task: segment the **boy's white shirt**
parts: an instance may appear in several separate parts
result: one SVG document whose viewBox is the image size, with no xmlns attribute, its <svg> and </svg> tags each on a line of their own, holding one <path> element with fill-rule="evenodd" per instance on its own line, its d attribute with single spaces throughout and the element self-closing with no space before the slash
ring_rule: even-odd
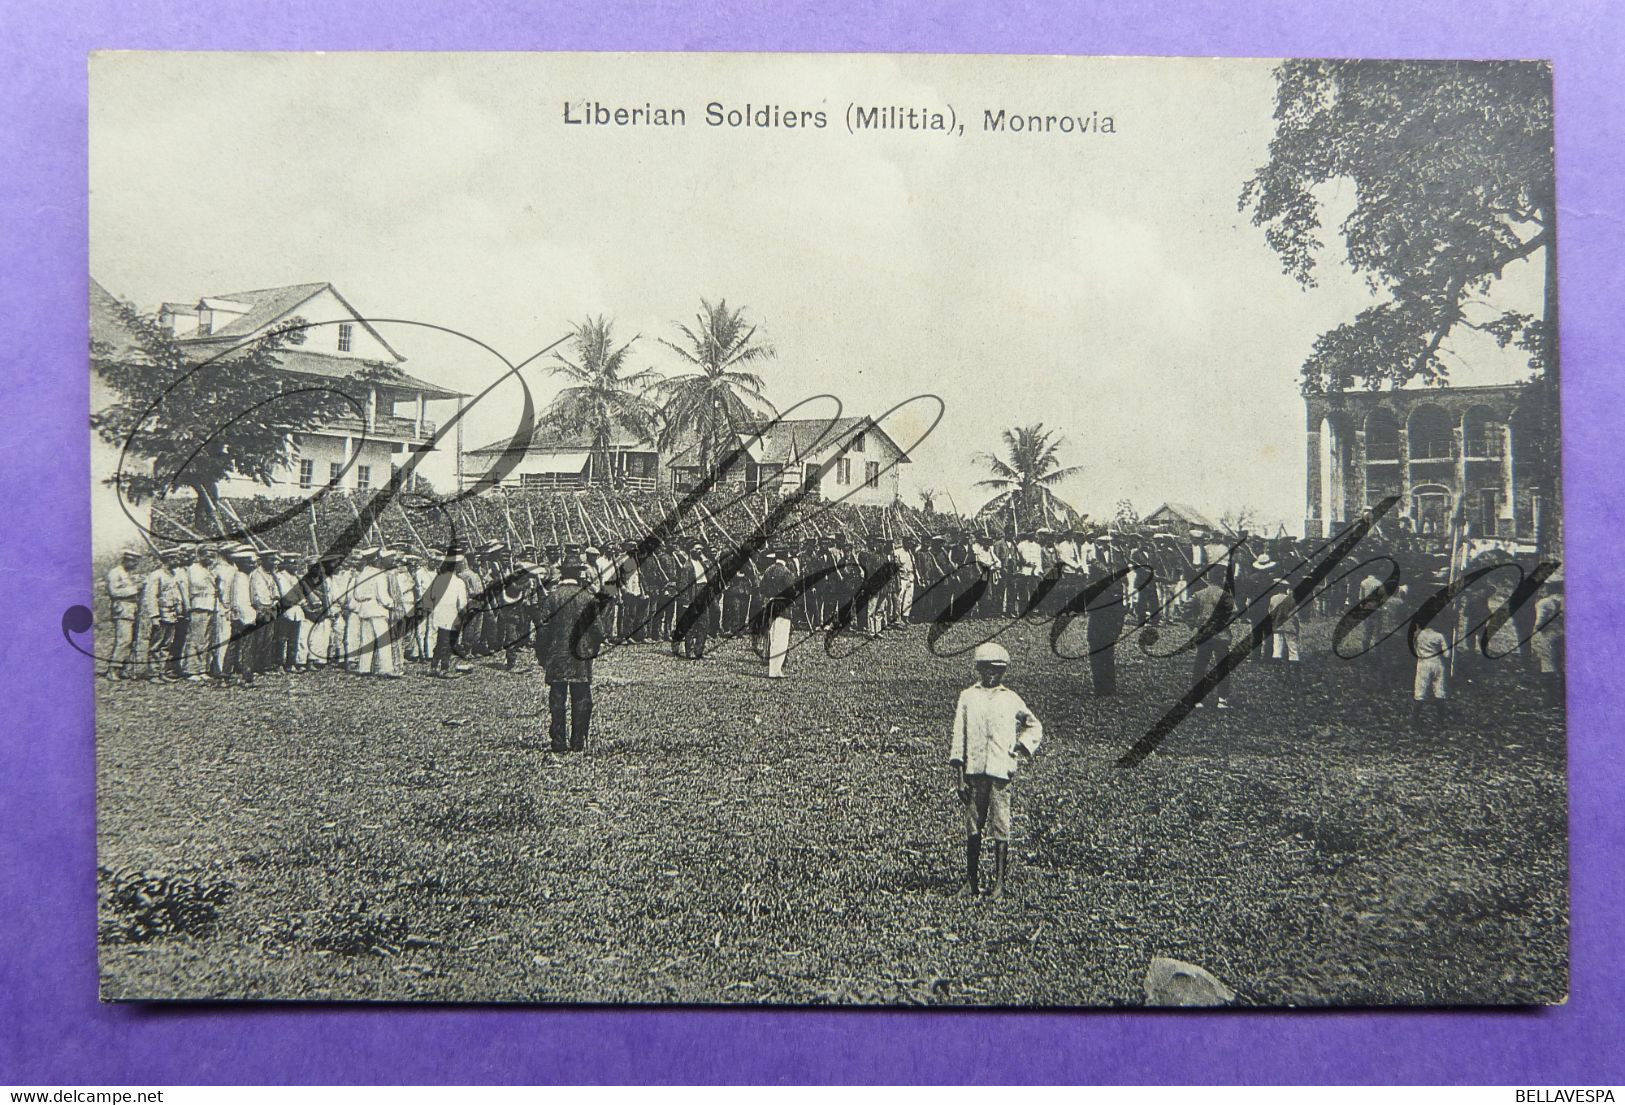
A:
<svg viewBox="0 0 1625 1105">
<path fill-rule="evenodd" d="M 1036 753 L 1042 740 L 1042 725 L 1018 694 L 1007 686 L 984 687 L 978 683 L 963 690 L 959 696 L 953 726 L 950 762 L 963 762 L 965 774 L 979 774 L 1008 779 L 1018 767 L 1017 748 L 1023 749 L 1030 755 Z"/>
</svg>

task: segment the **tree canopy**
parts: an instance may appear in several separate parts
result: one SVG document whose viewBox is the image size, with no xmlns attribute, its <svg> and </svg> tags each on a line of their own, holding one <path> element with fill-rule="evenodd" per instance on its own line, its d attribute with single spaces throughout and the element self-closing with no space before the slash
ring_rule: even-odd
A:
<svg viewBox="0 0 1625 1105">
<path fill-rule="evenodd" d="M 194 517 L 201 526 L 219 523 L 213 512 L 220 481 L 237 476 L 270 485 L 278 472 L 291 466 L 297 455 L 293 434 L 322 421 L 339 417 L 365 418 L 367 382 L 399 375 L 387 366 L 358 361 L 358 372 L 346 379 L 292 373 L 280 365 L 279 353 L 304 341 L 304 320 L 293 319 L 251 342 L 205 359 L 175 340 L 158 320 L 121 301 L 114 307 L 128 344 L 92 340 L 91 367 L 115 392 L 115 401 L 91 415 L 91 425 L 104 441 L 124 451 L 120 471 L 108 480 L 132 503 L 189 489 L 198 496 Z"/>
<path fill-rule="evenodd" d="M 730 309 L 724 299 L 714 302 L 701 298 L 701 308 L 692 325 L 677 323 L 683 341 L 660 340 L 683 359 L 690 371 L 665 379 L 655 389 L 663 405 L 662 446 L 671 447 L 690 435 L 697 443 L 699 468 L 707 472 L 718 457 L 726 455 L 739 431 L 775 409 L 763 392 L 764 382 L 754 368 L 777 356 L 771 345 L 756 341 L 756 325 L 746 322 L 743 308 Z"/>
<path fill-rule="evenodd" d="M 616 430 L 625 430 L 642 439 L 654 436 L 658 410 L 646 395 L 661 379 L 653 370 L 628 371 L 628 363 L 635 338 L 616 346 L 612 321 L 603 316 L 588 317 L 574 327 L 571 340 L 573 359 L 560 352 L 553 355 L 552 372 L 568 380 L 543 417 L 563 430 L 591 435 L 594 477 L 610 483 L 608 448 Z"/>
<path fill-rule="evenodd" d="M 1070 524 L 1079 518 L 1078 512 L 1056 494 L 1052 488 L 1082 471 L 1080 466 L 1061 466 L 1058 453 L 1063 441 L 1055 431 L 1045 430 L 1041 422 L 1029 426 L 1009 428 L 1003 432 L 1004 457 L 984 452 L 978 458 L 992 473 L 990 478 L 979 481 L 975 486 L 992 490 L 995 494 L 979 511 L 979 517 L 1007 516 L 1019 529 L 1031 529 L 1057 521 Z"/>
<path fill-rule="evenodd" d="M 1457 327 L 1475 329 L 1527 351 L 1534 373 L 1556 373 L 1555 216 L 1551 72 L 1540 62 L 1292 61 L 1277 69 L 1276 128 L 1267 163 L 1243 187 L 1239 202 L 1281 258 L 1285 273 L 1312 287 L 1324 248 L 1322 185 L 1352 181 L 1354 206 L 1339 226 L 1347 262 L 1383 300 L 1318 338 L 1302 370 L 1305 392 L 1448 380 L 1440 346 Z M 1546 297 L 1541 315 L 1491 308 L 1481 299 L 1515 261 L 1545 253 Z"/>
</svg>

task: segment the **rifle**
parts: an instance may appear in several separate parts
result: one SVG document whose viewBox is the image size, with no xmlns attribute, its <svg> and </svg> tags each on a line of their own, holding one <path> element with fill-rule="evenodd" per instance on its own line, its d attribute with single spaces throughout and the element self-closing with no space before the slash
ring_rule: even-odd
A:
<svg viewBox="0 0 1625 1105">
<path fill-rule="evenodd" d="M 399 498 L 395 498 L 394 502 L 410 535 L 417 544 L 421 553 L 429 560 L 429 550 L 412 524 L 408 515 L 401 504 Z"/>
<path fill-rule="evenodd" d="M 513 520 L 505 492 L 502 496 L 502 507 L 505 524 L 511 540 L 515 547 L 523 544 L 520 534 Z"/>
<path fill-rule="evenodd" d="M 265 547 L 253 534 L 224 497 L 218 497 L 217 502 L 228 514 L 234 523 L 257 552 L 263 552 Z"/>
<path fill-rule="evenodd" d="M 308 519 L 312 544 L 312 558 L 321 556 L 321 549 L 318 534 L 317 522 L 313 500 L 307 500 L 309 517 Z"/>
</svg>

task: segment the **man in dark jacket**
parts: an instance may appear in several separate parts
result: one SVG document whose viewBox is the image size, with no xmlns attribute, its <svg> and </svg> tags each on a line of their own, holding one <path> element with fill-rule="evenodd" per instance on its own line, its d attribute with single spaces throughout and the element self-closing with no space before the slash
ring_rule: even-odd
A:
<svg viewBox="0 0 1625 1105">
<path fill-rule="evenodd" d="M 1236 619 L 1232 581 L 1227 565 L 1221 562 L 1210 564 L 1204 574 L 1198 576 L 1192 587 L 1200 585 L 1200 589 L 1193 591 L 1187 609 L 1187 620 L 1195 629 L 1194 637 L 1193 682 L 1199 685 L 1225 661 L 1232 644 L 1232 624 Z M 1217 680 L 1214 689 L 1217 709 L 1229 709 L 1229 678 L 1225 676 Z M 1195 702 L 1196 709 L 1205 705 L 1205 699 Z"/>
<path fill-rule="evenodd" d="M 714 571 L 703 545 L 696 543 L 690 553 L 681 556 L 676 578 L 678 585 L 676 630 L 672 642 L 673 653 L 693 660 L 704 659 L 707 638 L 711 631 L 714 599 L 710 584 Z"/>
<path fill-rule="evenodd" d="M 1093 693 L 1099 696 L 1116 695 L 1116 660 L 1115 649 L 1120 638 L 1127 611 L 1125 603 L 1125 587 L 1122 579 L 1106 582 L 1124 567 L 1110 535 L 1103 535 L 1096 540 L 1097 555 L 1087 578 L 1087 587 L 1101 586 L 1101 590 L 1087 605 L 1086 639 L 1089 649 Z"/>
<path fill-rule="evenodd" d="M 592 663 L 602 644 L 600 596 L 583 585 L 584 563 L 572 557 L 562 565 L 560 583 L 543 599 L 537 625 L 536 652 L 548 685 L 551 747 L 554 752 L 584 751 L 592 712 Z"/>
<path fill-rule="evenodd" d="M 787 654 L 791 628 L 790 612 L 796 595 L 798 582 L 782 550 L 774 550 L 771 556 L 771 563 L 762 573 L 759 584 L 766 640 L 765 645 L 769 679 L 782 678 L 785 658 Z"/>
</svg>

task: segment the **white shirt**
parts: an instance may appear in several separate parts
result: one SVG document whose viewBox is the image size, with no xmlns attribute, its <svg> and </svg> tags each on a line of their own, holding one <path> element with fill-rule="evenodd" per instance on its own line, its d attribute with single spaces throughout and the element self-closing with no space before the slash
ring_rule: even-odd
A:
<svg viewBox="0 0 1625 1105">
<path fill-rule="evenodd" d="M 280 591 L 283 596 L 291 596 L 299 586 L 301 581 L 299 577 L 288 571 L 279 571 L 274 575 Z M 280 617 L 292 621 L 304 621 L 304 616 L 302 606 L 294 602 L 280 612 Z"/>
<path fill-rule="evenodd" d="M 256 621 L 257 613 L 252 598 L 251 574 L 240 570 L 234 572 L 229 580 L 230 592 L 228 598 L 229 612 L 233 621 L 239 623 L 252 623 Z"/>
<path fill-rule="evenodd" d="M 1043 548 L 1034 540 L 1024 540 L 1017 543 L 1017 552 L 1020 562 L 1020 573 L 1026 575 L 1037 575 L 1042 574 Z"/>
<path fill-rule="evenodd" d="M 1055 548 L 1057 558 L 1063 568 L 1075 572 L 1081 571 L 1085 563 L 1082 549 L 1079 543 L 1067 539 L 1057 542 Z"/>
<path fill-rule="evenodd" d="M 430 624 L 434 630 L 455 630 L 460 616 L 468 607 L 469 597 L 467 586 L 463 579 L 453 573 L 445 573 L 430 583 L 424 592 L 423 601 L 432 601 Z"/>
<path fill-rule="evenodd" d="M 376 566 L 364 570 L 353 591 L 353 606 L 356 616 L 365 619 L 387 619 L 391 614 L 395 601 L 391 571 Z"/>
<path fill-rule="evenodd" d="M 984 687 L 978 683 L 962 691 L 959 697 L 953 726 L 950 763 L 963 763 L 966 774 L 1008 778 L 1017 770 L 1017 748 L 1025 749 L 1029 755 L 1036 753 L 1042 739 L 1042 726 L 1017 693 L 1006 686 Z"/>
<path fill-rule="evenodd" d="M 415 602 L 421 607 L 429 593 L 429 589 L 436 575 L 435 571 L 425 566 L 420 566 L 414 571 L 415 591 Z"/>
</svg>

